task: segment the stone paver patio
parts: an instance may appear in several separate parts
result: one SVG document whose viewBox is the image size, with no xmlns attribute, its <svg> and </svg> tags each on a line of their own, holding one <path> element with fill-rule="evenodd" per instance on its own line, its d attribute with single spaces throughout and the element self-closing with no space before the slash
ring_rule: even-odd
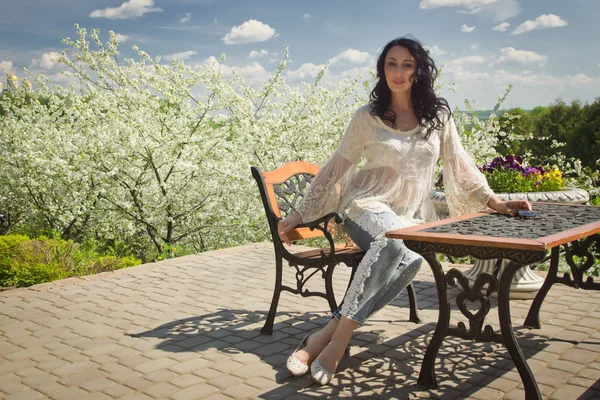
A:
<svg viewBox="0 0 600 400">
<path fill-rule="evenodd" d="M 500 345 L 472 343 L 458 339 L 445 339 L 436 368 L 440 388 L 426 391 L 416 384 L 422 358 L 437 321 L 437 297 L 432 275 L 427 265 L 422 268 L 415 282 L 423 324 L 408 323 L 408 299 L 403 294 L 354 334 L 350 357 L 345 358 L 331 386 L 318 387 L 307 378 L 292 378 L 285 368 L 285 360 L 306 332 L 328 321 L 326 300 L 282 294 L 274 334 L 267 337 L 259 334 L 271 299 L 274 271 L 272 244 L 260 243 L 251 245 L 194 255 L 88 277 L 0 292 L 0 398 L 5 399 L 214 399 L 247 398 L 257 399 L 362 398 L 524 399 L 524 393 L 519 376 L 507 352 Z M 521 326 L 531 301 L 517 300 L 511 302 L 513 321 L 523 351 L 545 397 L 551 399 L 600 399 L 600 292 L 581 291 L 557 285 L 550 292 L 542 309 L 542 330 L 528 330 Z M 349 274 L 341 265 L 336 273 L 338 300 L 342 296 Z M 497 311 L 494 307 L 487 321 L 497 330 Z M 293 269 L 287 268 L 283 280 L 293 284 Z M 316 280 L 314 288 L 322 288 L 322 281 Z M 454 311 L 453 325 L 460 319 Z"/>
</svg>

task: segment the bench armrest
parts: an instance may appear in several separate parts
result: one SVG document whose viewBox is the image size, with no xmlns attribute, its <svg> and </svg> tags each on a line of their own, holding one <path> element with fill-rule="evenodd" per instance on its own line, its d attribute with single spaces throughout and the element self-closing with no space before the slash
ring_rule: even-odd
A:
<svg viewBox="0 0 600 400">
<path fill-rule="evenodd" d="M 321 231 L 328 241 L 329 245 L 329 254 L 325 254 L 325 252 L 321 250 L 321 255 L 322 257 L 335 255 L 335 244 L 331 234 L 328 229 L 329 222 L 333 219 L 335 223 L 340 224 L 342 220 L 341 216 L 337 213 L 333 212 L 326 215 L 316 220 L 303 223 L 296 226 L 296 228 L 301 228 L 306 227 L 311 230 L 317 229 Z"/>
</svg>

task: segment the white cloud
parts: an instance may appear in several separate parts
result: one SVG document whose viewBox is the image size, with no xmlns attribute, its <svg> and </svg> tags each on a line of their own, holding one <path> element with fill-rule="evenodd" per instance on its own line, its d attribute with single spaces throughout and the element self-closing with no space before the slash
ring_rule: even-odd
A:
<svg viewBox="0 0 600 400">
<path fill-rule="evenodd" d="M 352 79 L 358 76 L 362 76 L 364 78 L 371 78 L 375 77 L 376 73 L 375 68 L 368 66 L 364 67 L 358 67 L 347 70 L 340 73 L 340 78 L 348 78 Z"/>
<path fill-rule="evenodd" d="M 598 79 L 591 78 L 584 74 L 577 74 L 573 76 L 568 76 L 566 77 L 568 82 L 573 86 L 588 85 L 594 82 L 598 82 Z"/>
<path fill-rule="evenodd" d="M 495 31 L 499 31 L 503 32 L 507 30 L 511 25 L 511 24 L 507 22 L 504 22 L 500 24 L 495 26 L 490 30 Z"/>
<path fill-rule="evenodd" d="M 52 83 L 64 85 L 66 83 L 70 82 L 74 82 L 77 80 L 73 77 L 67 75 L 62 72 L 58 72 L 51 74 L 43 74 L 45 77 L 49 79 Z"/>
<path fill-rule="evenodd" d="M 309 78 L 315 78 L 325 67 L 325 65 L 317 65 L 310 63 L 305 63 L 296 70 L 294 71 L 287 71 L 286 76 L 292 80 L 297 80 Z"/>
<path fill-rule="evenodd" d="M 548 59 L 548 57 L 544 55 L 531 51 L 517 50 L 511 47 L 506 48 L 502 48 L 500 52 L 502 54 L 494 61 L 489 65 L 494 65 L 509 62 L 513 62 L 521 64 L 537 64 L 541 66 L 544 66 Z"/>
<path fill-rule="evenodd" d="M 271 73 L 265 69 L 262 65 L 255 61 L 248 65 L 232 67 L 222 63 L 213 56 L 211 56 L 205 60 L 203 64 L 209 67 L 220 71 L 224 77 L 229 78 L 233 77 L 234 73 L 239 75 L 252 85 L 259 85 L 265 82 L 271 75 Z"/>
<path fill-rule="evenodd" d="M 522 11 L 518 0 L 498 0 L 494 2 L 484 6 L 484 10 L 482 14 L 485 16 L 489 15 L 494 22 L 498 23 L 514 17 L 518 15 Z"/>
<path fill-rule="evenodd" d="M 239 26 L 235 26 L 231 28 L 230 32 L 225 35 L 222 40 L 226 45 L 242 44 L 265 41 L 273 37 L 276 33 L 274 29 L 268 25 L 254 19 L 250 19 Z"/>
<path fill-rule="evenodd" d="M 116 35 L 116 39 L 120 42 L 124 42 L 128 40 L 130 36 L 117 33 Z"/>
<path fill-rule="evenodd" d="M 312 17 L 311 14 L 305 13 L 307 14 L 304 14 L 302 18 L 306 20 L 308 20 Z"/>
<path fill-rule="evenodd" d="M 12 72 L 13 68 L 13 65 L 12 61 L 0 61 L 0 71 Z"/>
<path fill-rule="evenodd" d="M 464 23 L 461 27 L 461 32 L 465 33 L 469 33 L 473 31 L 476 27 L 475 26 L 471 27 L 470 27 L 465 24 Z"/>
<path fill-rule="evenodd" d="M 32 59 L 31 66 L 34 67 L 40 67 L 47 70 L 51 69 L 57 65 L 57 60 L 60 54 L 56 52 L 48 52 L 50 53 L 45 53 L 38 59 Z"/>
<path fill-rule="evenodd" d="M 268 56 L 269 54 L 269 52 L 265 50 L 262 50 L 258 51 L 252 50 L 249 54 L 247 58 L 249 59 L 260 58 L 258 57 Z"/>
<path fill-rule="evenodd" d="M 556 76 L 544 73 L 536 74 L 530 74 L 526 75 L 509 73 L 504 70 L 497 70 L 495 74 L 495 79 L 499 82 L 505 84 L 515 84 L 538 88 L 548 88 L 560 90 L 564 90 L 570 87 L 581 88 L 588 88 L 592 85 L 596 85 L 600 83 L 600 79 L 596 78 L 592 78 L 584 74 L 578 74 L 571 76 L 567 75 L 563 76 Z"/>
<path fill-rule="evenodd" d="M 523 23 L 516 28 L 515 31 L 511 32 L 510 35 L 516 35 L 520 34 L 536 29 L 542 29 L 567 26 L 567 22 L 563 20 L 558 16 L 553 14 L 546 14 L 542 15 L 534 20 L 528 20 Z"/>
<path fill-rule="evenodd" d="M 486 57 L 480 56 L 474 55 L 476 56 L 467 56 L 456 59 L 452 61 L 453 63 L 457 65 L 472 64 L 480 64 L 484 63 L 487 59 Z"/>
<path fill-rule="evenodd" d="M 478 42 L 470 46 L 470 49 L 473 50 L 478 50 L 480 46 L 480 45 Z"/>
<path fill-rule="evenodd" d="M 425 46 L 432 56 L 440 56 L 446 54 L 446 51 L 443 50 L 436 45 L 434 45 L 431 47 Z"/>
<path fill-rule="evenodd" d="M 521 8 L 517 0 L 421 0 L 420 5 L 420 9 L 430 9 L 442 7 L 452 7 L 459 8 L 458 13 L 465 14 L 479 14 L 484 16 L 488 16 L 493 20 L 497 22 L 501 22 L 517 15 L 521 12 Z"/>
<path fill-rule="evenodd" d="M 167 60 L 186 60 L 192 57 L 193 56 L 199 54 L 195 51 L 189 50 L 189 51 L 173 53 L 173 54 L 166 55 L 163 57 Z"/>
<path fill-rule="evenodd" d="M 189 13 L 186 13 L 185 17 L 184 17 L 180 19 L 180 23 L 186 23 L 190 21 L 191 19 L 192 13 L 188 12 Z"/>
<path fill-rule="evenodd" d="M 446 75 L 446 74 L 452 79 L 450 80 L 461 82 L 484 81 L 488 80 L 490 76 L 488 72 L 482 72 L 466 71 L 462 65 L 459 65 L 452 63 L 446 65 L 443 74 Z"/>
<path fill-rule="evenodd" d="M 421 0 L 419 7 L 422 9 L 429 9 L 441 7 L 454 7 L 473 8 L 492 3 L 493 3 L 497 0 Z"/>
<path fill-rule="evenodd" d="M 353 49 L 349 49 L 342 52 L 329 60 L 329 64 L 343 63 L 356 64 L 360 64 L 364 63 L 368 61 L 370 56 L 369 53 Z"/>
<path fill-rule="evenodd" d="M 477 14 L 481 13 L 484 9 L 483 7 L 475 6 L 474 6 L 464 10 L 458 10 L 457 12 L 460 14 L 466 14 L 468 15 L 473 14 Z"/>
<path fill-rule="evenodd" d="M 163 12 L 162 8 L 154 7 L 154 0 L 130 0 L 125 2 L 118 7 L 114 8 L 107 8 L 103 10 L 102 9 L 93 11 L 89 16 L 91 18 L 124 19 L 135 18 L 140 17 L 147 13 L 154 12 Z"/>
</svg>

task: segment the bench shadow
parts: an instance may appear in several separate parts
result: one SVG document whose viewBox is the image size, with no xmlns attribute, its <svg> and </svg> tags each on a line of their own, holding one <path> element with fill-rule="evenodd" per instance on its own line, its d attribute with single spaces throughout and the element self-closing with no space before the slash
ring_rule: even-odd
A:
<svg viewBox="0 0 600 400">
<path fill-rule="evenodd" d="M 435 327 L 435 323 L 421 324 L 397 337 L 387 338 L 384 330 L 378 330 L 376 326 L 365 325 L 356 332 L 351 342 L 351 356 L 344 358 L 332 383 L 324 387 L 317 386 L 306 376 L 301 378 L 293 377 L 284 366 L 287 357 L 307 332 L 328 322 L 330 316 L 316 312 L 279 312 L 273 335 L 261 335 L 259 331 L 266 317 L 266 312 L 221 308 L 215 312 L 174 321 L 159 326 L 151 330 L 127 335 L 132 337 L 162 339 L 156 348 L 169 352 L 217 352 L 234 355 L 252 354 L 272 368 L 265 377 L 275 380 L 279 387 L 254 396 L 263 399 L 282 399 L 297 395 L 313 398 L 349 397 L 354 398 L 379 398 L 383 399 L 417 397 L 426 394 L 433 397 L 460 398 L 459 393 L 468 394 L 488 385 L 503 375 L 515 370 L 509 355 L 500 345 L 491 343 L 476 343 L 456 338 L 446 338 L 437 359 L 436 371 L 440 388 L 429 390 L 418 385 L 417 380 L 423 356 Z M 525 357 L 529 359 L 545 347 L 543 339 L 524 328 L 516 327 L 516 333 Z"/>
</svg>

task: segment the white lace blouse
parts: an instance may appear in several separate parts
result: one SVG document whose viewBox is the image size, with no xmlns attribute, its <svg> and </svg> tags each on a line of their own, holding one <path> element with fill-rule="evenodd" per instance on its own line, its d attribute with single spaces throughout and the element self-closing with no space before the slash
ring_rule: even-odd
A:
<svg viewBox="0 0 600 400">
<path fill-rule="evenodd" d="M 438 158 L 442 156 L 445 193 L 451 216 L 459 215 L 485 209 L 489 198 L 493 193 L 486 180 L 462 145 L 453 119 L 446 114 L 442 116 L 443 127 L 432 132 L 428 139 L 424 141 L 425 129 L 419 126 L 409 131 L 398 131 L 387 126 L 379 117 L 370 114 L 371 106 L 365 105 L 356 111 L 338 147 L 314 179 L 298 210 L 304 222 L 312 221 L 332 212 L 337 212 L 345 218 L 350 209 L 366 209 L 376 212 L 393 211 L 406 226 L 413 225 L 438 219 L 429 196 Z"/>
</svg>

